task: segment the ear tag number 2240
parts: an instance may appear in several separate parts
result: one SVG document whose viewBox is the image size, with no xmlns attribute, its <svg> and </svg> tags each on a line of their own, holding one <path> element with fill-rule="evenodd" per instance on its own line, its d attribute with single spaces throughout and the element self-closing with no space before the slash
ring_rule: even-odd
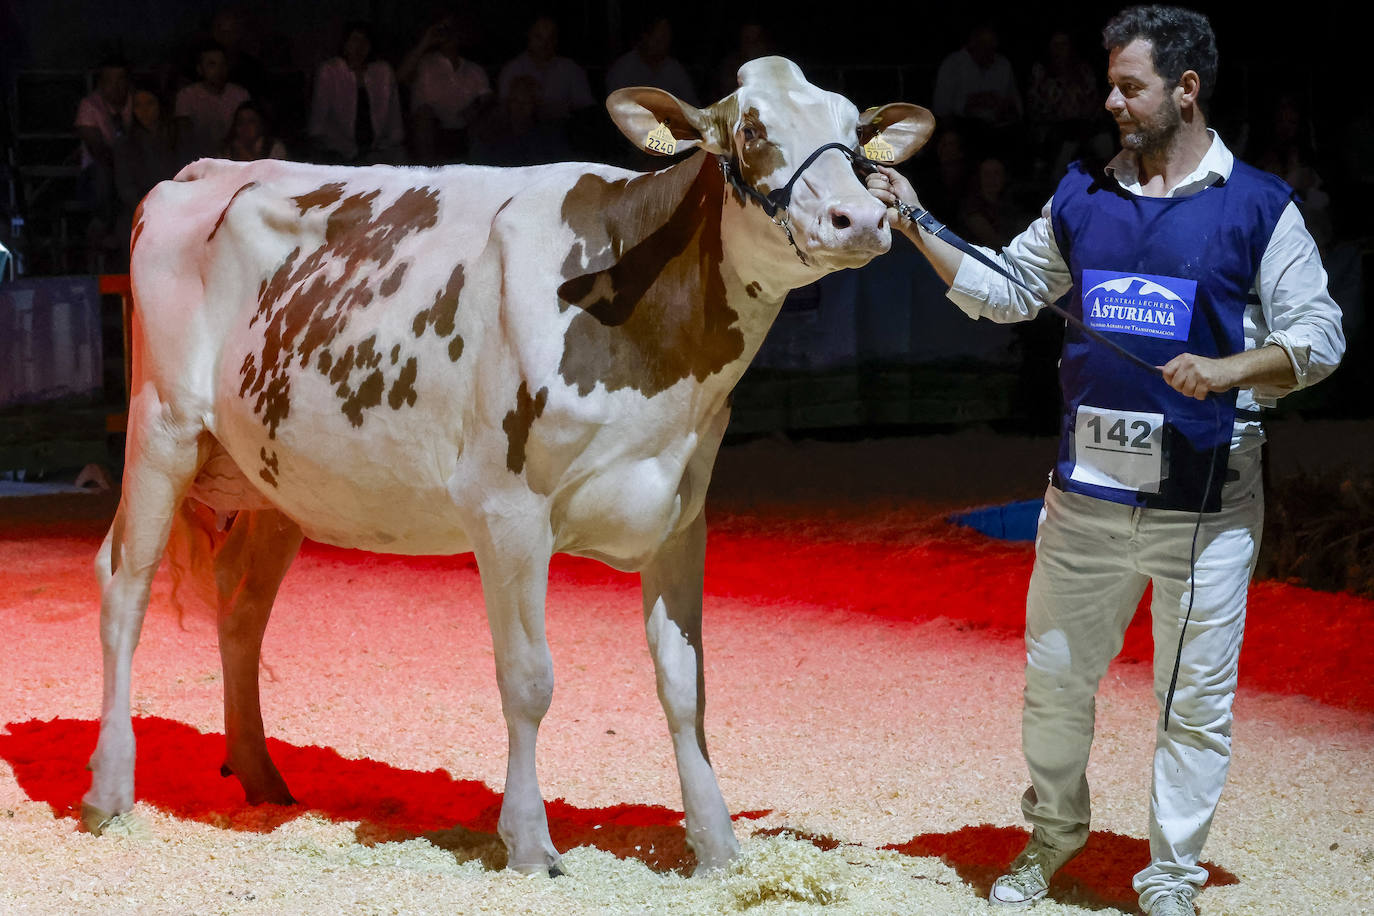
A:
<svg viewBox="0 0 1374 916">
<path fill-rule="evenodd" d="M 868 142 L 863 145 L 863 151 L 866 158 L 873 162 L 890 164 L 895 162 L 895 152 L 893 146 L 881 138 L 881 132 L 873 136 Z"/>
<path fill-rule="evenodd" d="M 673 155 L 676 151 L 677 142 L 665 120 L 648 132 L 643 143 L 645 150 L 665 155 Z"/>
</svg>

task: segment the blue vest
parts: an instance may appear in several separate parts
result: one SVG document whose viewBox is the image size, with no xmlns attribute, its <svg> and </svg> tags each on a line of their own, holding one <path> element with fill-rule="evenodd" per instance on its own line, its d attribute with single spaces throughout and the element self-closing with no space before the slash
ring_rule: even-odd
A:
<svg viewBox="0 0 1374 916">
<path fill-rule="evenodd" d="M 1056 240 L 1072 275 L 1072 288 L 1062 306 L 1095 330 L 1157 367 L 1184 352 L 1215 358 L 1243 350 L 1243 314 L 1265 249 L 1282 212 L 1292 198 L 1292 191 L 1278 179 L 1237 161 L 1229 178 L 1193 195 L 1175 198 L 1140 197 L 1124 191 L 1110 176 L 1092 174 L 1075 162 L 1054 193 L 1051 216 Z M 1061 355 L 1060 378 L 1063 397 L 1060 446 L 1053 482 L 1060 488 L 1124 504 L 1155 508 L 1218 511 L 1235 415 L 1236 390 L 1199 401 L 1176 392 L 1164 382 L 1069 325 Z"/>
</svg>

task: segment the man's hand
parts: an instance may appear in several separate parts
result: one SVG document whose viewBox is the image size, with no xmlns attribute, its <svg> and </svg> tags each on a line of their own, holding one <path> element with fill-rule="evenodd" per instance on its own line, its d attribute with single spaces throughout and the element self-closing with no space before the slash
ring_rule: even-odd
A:
<svg viewBox="0 0 1374 916">
<path fill-rule="evenodd" d="M 889 221 L 900 225 L 895 208 L 898 201 L 919 208 L 920 204 L 914 189 L 905 177 L 893 169 L 879 165 L 866 177 L 865 184 L 870 193 L 893 211 L 889 215 Z"/>
<path fill-rule="evenodd" d="M 1175 357 L 1162 367 L 1163 378 L 1174 389 L 1187 396 L 1203 401 L 1209 393 L 1226 391 L 1236 386 L 1237 378 L 1232 366 L 1226 359 L 1215 359 L 1184 353 Z"/>
<path fill-rule="evenodd" d="M 1161 367 L 1165 382 L 1184 395 L 1202 400 L 1210 393 L 1263 385 L 1289 390 L 1296 388 L 1297 380 L 1293 366 L 1285 350 L 1275 343 L 1220 358 L 1208 358 L 1188 353 L 1180 354 Z"/>
</svg>

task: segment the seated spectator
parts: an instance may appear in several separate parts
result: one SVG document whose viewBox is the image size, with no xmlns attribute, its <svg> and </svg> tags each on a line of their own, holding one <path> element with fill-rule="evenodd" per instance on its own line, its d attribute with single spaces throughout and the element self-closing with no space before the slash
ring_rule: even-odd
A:
<svg viewBox="0 0 1374 916">
<path fill-rule="evenodd" d="M 524 76 L 514 79 L 505 96 L 474 125 L 471 149 L 471 161 L 476 164 L 508 166 L 530 165 L 567 160 L 572 156 L 572 151 L 562 130 L 556 125 L 541 121 L 538 115 L 538 85 L 532 77 Z"/>
<path fill-rule="evenodd" d="M 171 118 L 157 93 L 148 87 L 138 87 L 132 94 L 133 121 L 128 132 L 114 146 L 114 179 L 119 201 L 119 212 L 115 233 L 126 239 L 131 228 L 132 214 L 143 197 L 159 182 L 173 178 L 194 157 L 190 141 L 183 124 Z"/>
<path fill-rule="evenodd" d="M 1009 138 L 1022 116 L 1022 106 L 1011 65 L 1007 58 L 998 52 L 998 36 L 992 27 L 981 25 L 973 29 L 965 45 L 947 56 L 938 67 L 934 86 L 932 110 L 938 119 L 943 116 L 959 120 L 963 130 L 970 134 L 979 152 L 986 153 Z"/>
<path fill-rule="evenodd" d="M 409 118 L 411 155 L 415 162 L 429 165 L 463 160 L 467 155 L 468 131 L 492 95 L 489 77 L 482 66 L 463 56 L 463 45 L 467 33 L 457 15 L 446 15 L 429 26 L 398 68 L 397 78 L 410 88 Z"/>
<path fill-rule="evenodd" d="M 283 142 L 274 137 L 265 114 L 257 103 L 250 100 L 240 105 L 236 111 L 221 151 L 222 157 L 238 161 L 249 161 L 266 158 L 285 159 L 288 153 Z"/>
<path fill-rule="evenodd" d="M 1103 109 L 1104 90 L 1091 68 L 1079 55 L 1068 33 L 1059 29 L 1050 35 L 1045 57 L 1032 64 L 1026 98 L 1036 175 L 1043 179 L 1057 181 L 1070 161 L 1088 155 L 1101 156 L 1112 147 L 1112 136 Z"/>
<path fill-rule="evenodd" d="M 116 205 L 113 170 L 115 144 L 129 131 L 132 120 L 132 105 L 128 67 L 122 60 L 112 58 L 105 61 L 98 67 L 95 89 L 78 104 L 74 125 L 81 144 L 81 166 L 78 195 L 81 202 L 92 211 L 91 231 L 98 235 L 108 231 L 115 215 Z"/>
<path fill-rule="evenodd" d="M 1023 229 L 1030 219 L 1007 195 L 1008 178 L 1006 166 L 1000 158 L 987 157 L 981 160 L 959 211 L 958 221 L 970 242 L 996 249 L 1002 249 Z"/>
<path fill-rule="evenodd" d="M 389 63 L 373 57 L 374 42 L 371 28 L 366 22 L 354 21 L 345 25 L 341 54 L 322 63 L 317 71 L 310 110 L 308 133 L 315 153 L 321 160 L 353 164 L 402 161 L 404 152 L 404 132 L 397 81 Z"/>
<path fill-rule="evenodd" d="M 535 81 L 538 117 L 541 123 L 563 125 L 575 114 L 596 104 L 591 92 L 586 70 L 569 58 L 557 55 L 558 31 L 556 22 L 549 16 L 539 16 L 528 30 L 526 50 L 503 66 L 498 77 L 498 98 L 506 99 L 515 81 L 521 77 L 530 77 Z"/>
<path fill-rule="evenodd" d="M 914 177 L 920 187 L 922 204 L 939 218 L 956 226 L 959 209 L 968 194 L 970 163 L 963 135 L 953 124 L 939 125 L 932 140 L 913 162 Z"/>
<path fill-rule="evenodd" d="M 608 93 L 621 88 L 637 86 L 651 86 L 668 91 L 678 98 L 695 106 L 699 104 L 696 90 L 689 75 L 681 63 L 670 54 L 673 35 L 671 21 L 665 16 L 650 16 L 645 18 L 634 47 L 615 61 L 606 74 L 606 88 Z"/>
<path fill-rule="evenodd" d="M 716 70 L 715 93 L 717 99 L 722 98 L 734 92 L 738 87 L 738 71 L 741 66 L 751 60 L 772 55 L 775 51 L 773 43 L 765 26 L 758 21 L 746 21 L 740 25 L 735 48 L 720 61 Z"/>
<path fill-rule="evenodd" d="M 192 141 L 199 155 L 212 155 L 223 143 L 239 106 L 251 98 L 246 89 L 228 80 L 229 68 L 227 54 L 216 44 L 205 44 L 198 50 L 196 70 L 200 80 L 182 88 L 176 95 L 175 113 L 178 118 L 186 118 L 190 123 Z"/>
</svg>

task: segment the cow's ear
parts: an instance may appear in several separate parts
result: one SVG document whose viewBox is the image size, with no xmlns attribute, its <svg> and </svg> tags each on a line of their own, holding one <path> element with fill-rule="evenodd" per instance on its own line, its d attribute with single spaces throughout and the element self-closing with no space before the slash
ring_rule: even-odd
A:
<svg viewBox="0 0 1374 916">
<path fill-rule="evenodd" d="M 875 149 L 881 151 L 882 156 L 870 154 L 869 158 L 893 164 L 903 161 L 920 149 L 929 139 L 934 131 L 935 119 L 926 108 L 907 103 L 891 103 L 880 107 L 870 108 L 861 115 L 858 126 L 858 143 L 865 146 L 872 142 Z"/>
<path fill-rule="evenodd" d="M 627 87 L 611 93 L 606 102 L 607 110 L 623 134 L 644 151 L 658 155 L 670 155 L 699 146 L 711 152 L 721 152 L 724 148 L 714 136 L 712 119 L 704 112 L 663 90 L 650 87 Z"/>
</svg>

